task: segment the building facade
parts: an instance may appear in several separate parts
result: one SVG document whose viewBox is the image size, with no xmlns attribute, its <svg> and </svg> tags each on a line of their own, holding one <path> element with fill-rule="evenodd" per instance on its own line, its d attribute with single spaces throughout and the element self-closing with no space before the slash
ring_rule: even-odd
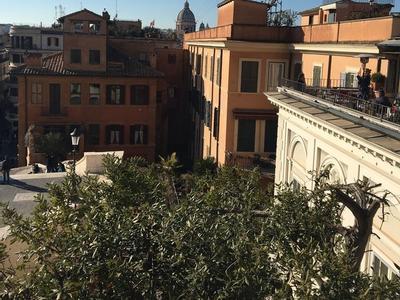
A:
<svg viewBox="0 0 400 300">
<path fill-rule="evenodd" d="M 10 27 L 10 48 L 8 49 L 10 57 L 10 68 L 14 68 L 23 64 L 26 55 L 32 53 L 51 54 L 55 52 L 63 50 L 63 32 L 61 28 L 54 28 L 36 27 L 24 25 L 15 25 Z"/>
<path fill-rule="evenodd" d="M 66 137 L 66 143 L 69 143 L 69 133 L 76 127 L 82 135 L 79 151 L 80 155 L 85 151 L 124 151 L 126 156 L 142 156 L 151 161 L 156 158 L 157 114 L 157 94 L 158 80 L 163 77 L 162 73 L 149 66 L 144 64 L 113 48 L 109 42 L 107 18 L 86 10 L 77 12 L 63 17 L 59 20 L 63 24 L 64 50 L 44 57 L 39 54 L 31 54 L 26 60 L 24 65 L 15 69 L 19 86 L 19 115 L 18 152 L 20 165 L 44 161 L 45 157 L 41 153 L 37 153 L 34 147 L 26 147 L 26 137 L 28 132 L 34 137 L 50 132 L 57 132 Z"/>
<path fill-rule="evenodd" d="M 381 54 L 377 43 L 396 37 L 400 34 L 400 18 L 387 14 L 383 17 L 362 19 L 322 24 L 316 24 L 293 27 L 266 26 L 268 6 L 260 2 L 244 0 L 222 1 L 218 6 L 218 16 L 217 27 L 185 35 L 185 47 L 190 51 L 193 83 L 194 122 L 195 132 L 192 154 L 194 158 L 214 157 L 219 164 L 233 163 L 246 167 L 261 166 L 268 173 L 274 163 L 277 122 L 275 108 L 264 100 L 263 91 L 275 91 L 283 78 L 297 79 L 300 73 L 304 73 L 309 85 L 356 90 L 356 77 L 361 67 L 360 54 L 368 56 L 367 68 L 371 69 L 372 73 L 379 72 L 386 76 L 386 90 L 388 95 L 397 95 L 400 78 L 395 73 L 398 57 Z"/>
<path fill-rule="evenodd" d="M 398 197 L 400 190 L 399 174 L 400 117 L 389 108 L 375 105 L 374 99 L 364 102 L 351 96 L 357 93 L 356 76 L 363 67 L 386 76 L 384 88 L 389 97 L 395 97 L 399 91 L 399 45 L 395 38 L 400 35 L 400 18 L 389 14 L 392 4 L 373 7 L 379 15 L 364 13 L 363 18 L 357 17 L 356 8 L 365 7 L 365 3 L 357 4 L 352 1 L 336 1 L 313 10 L 317 16 L 321 16 L 321 21 L 309 23 L 309 12 L 303 13 L 302 26 L 292 27 L 266 26 L 268 6 L 261 2 L 242 0 L 227 0 L 218 4 L 218 18 L 217 27 L 185 35 L 185 47 L 189 50 L 192 75 L 193 126 L 195 131 L 192 153 L 195 158 L 213 157 L 219 164 L 235 164 L 245 168 L 258 166 L 264 174 L 275 176 L 275 182 L 292 184 L 296 188 L 302 186 L 313 189 L 313 179 L 309 172 L 318 172 L 327 167 L 332 167 L 331 177 L 334 182 L 349 183 L 366 179 L 383 186 L 375 191 L 379 194 L 389 189 L 393 194 L 390 200 L 390 214 L 383 224 L 377 215 L 374 225 L 374 231 L 380 238 L 372 237 L 362 267 L 363 271 L 390 278 L 397 275 L 400 262 L 400 249 Z M 343 216 L 344 223 L 352 225 L 353 219 L 346 211 Z M 306 87 L 300 86 L 297 80 L 302 72 L 305 76 Z M 348 105 L 342 109 L 338 107 L 339 99 Z M 337 17 L 325 16 L 328 12 L 333 14 L 337 8 Z M 341 16 L 344 3 L 347 16 Z M 313 94 L 305 97 L 306 88 Z M 331 91 L 337 93 L 331 97 Z"/>
<path fill-rule="evenodd" d="M 291 184 L 295 189 L 303 186 L 311 190 L 314 188 L 315 175 L 330 167 L 330 179 L 331 183 L 347 184 L 367 180 L 373 185 L 382 184 L 373 191 L 378 195 L 382 196 L 389 190 L 388 205 L 385 209 L 386 214 L 382 220 L 382 213 L 378 212 L 374 220 L 373 232 L 361 267 L 364 272 L 374 275 L 391 279 L 399 275 L 400 257 L 400 213 L 399 206 L 400 184 L 400 119 L 394 113 L 387 121 L 376 117 L 378 107 L 362 112 L 344 106 L 335 101 L 329 101 L 299 92 L 290 85 L 283 84 L 278 93 L 267 93 L 268 100 L 279 108 L 279 118 L 275 182 Z M 354 216 L 346 209 L 343 214 L 343 224 L 350 227 L 354 225 Z"/>
</svg>

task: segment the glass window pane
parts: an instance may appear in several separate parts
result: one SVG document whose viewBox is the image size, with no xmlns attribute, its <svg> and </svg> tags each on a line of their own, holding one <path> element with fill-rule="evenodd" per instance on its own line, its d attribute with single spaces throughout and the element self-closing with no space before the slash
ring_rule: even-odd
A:
<svg viewBox="0 0 400 300">
<path fill-rule="evenodd" d="M 254 152 L 255 150 L 255 136 L 256 120 L 239 119 L 238 124 L 238 130 L 237 147 L 237 151 L 240 152 Z"/>
<path fill-rule="evenodd" d="M 278 125 L 277 120 L 266 120 L 265 123 L 265 127 L 264 146 L 264 152 L 269 152 L 274 153 L 276 152 L 277 140 L 277 129 Z"/>
<path fill-rule="evenodd" d="M 258 92 L 258 71 L 259 63 L 256 61 L 243 61 L 242 63 L 241 78 L 241 92 L 245 92 L 254 93 Z"/>
</svg>

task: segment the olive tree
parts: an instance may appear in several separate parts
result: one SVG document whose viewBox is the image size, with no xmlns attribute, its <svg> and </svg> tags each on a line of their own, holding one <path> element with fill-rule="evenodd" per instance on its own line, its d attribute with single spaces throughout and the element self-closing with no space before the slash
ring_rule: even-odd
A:
<svg viewBox="0 0 400 300">
<path fill-rule="evenodd" d="M 349 241 L 340 234 L 340 204 L 335 193 L 326 191 L 329 185 L 321 184 L 312 192 L 304 190 L 294 192 L 287 186 L 279 186 L 276 193 L 262 185 L 260 171 L 247 171 L 232 167 L 215 168 L 214 164 L 206 163 L 193 174 L 178 175 L 175 171 L 176 159 L 164 160 L 161 165 L 151 164 L 139 158 L 124 160 L 109 156 L 105 161 L 105 173 L 103 178 L 88 176 L 77 179 L 70 173 L 62 184 L 50 186 L 48 197 L 38 196 L 35 211 L 29 218 L 24 218 L 11 209 L 5 208 L 3 215 L 10 228 L 10 239 L 24 245 L 18 264 L 4 271 L 0 279 L 2 297 L 6 299 L 20 298 L 29 299 L 47 298 L 70 299 L 254 299 L 277 298 L 374 299 L 378 297 L 395 298 L 399 296 L 398 282 L 371 278 L 354 270 L 354 256 L 349 254 Z"/>
</svg>

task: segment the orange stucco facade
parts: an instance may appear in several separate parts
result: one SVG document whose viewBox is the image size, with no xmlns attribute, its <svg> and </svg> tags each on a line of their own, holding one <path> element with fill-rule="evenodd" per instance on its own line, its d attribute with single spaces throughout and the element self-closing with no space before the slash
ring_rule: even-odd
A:
<svg viewBox="0 0 400 300">
<path fill-rule="evenodd" d="M 321 85 L 353 87 L 357 84 L 354 80 L 361 66 L 360 59 L 356 55 L 365 54 L 371 56 L 367 65 L 373 72 L 381 72 L 394 82 L 396 78 L 390 70 L 396 62 L 396 57 L 380 55 L 376 44 L 396 36 L 400 33 L 400 18 L 387 15 L 359 20 L 346 20 L 330 23 L 319 22 L 317 18 L 324 19 L 323 10 L 317 12 L 313 24 L 295 27 L 266 27 L 267 11 L 259 9 L 261 4 L 246 0 L 222 1 L 218 6 L 218 27 L 185 35 L 185 48 L 189 50 L 192 68 L 194 101 L 206 103 L 211 102 L 211 123 L 201 104 L 196 106 L 193 118 L 196 130 L 193 146 L 193 156 L 197 158 L 214 157 L 219 164 L 226 164 L 232 159 L 240 164 L 250 164 L 248 157 L 272 157 L 267 142 L 274 143 L 273 136 L 270 141 L 268 125 L 274 122 L 275 109 L 265 99 L 264 91 L 274 91 L 282 78 L 297 79 L 299 72 L 303 72 L 308 82 Z M 217 78 L 209 76 L 213 66 L 217 73 L 217 62 L 221 62 L 221 84 Z M 248 80 L 257 81 L 257 89 L 251 86 L 252 92 L 247 92 L 241 88 L 241 83 L 248 84 Z M 257 68 L 257 72 L 243 75 L 242 66 L 251 65 Z M 388 94 L 395 94 L 399 87 L 387 89 Z M 251 142 L 246 141 L 246 130 L 250 133 Z M 250 21 L 248 16 L 255 16 Z M 250 145 L 246 151 L 241 150 Z M 223 60 L 217 60 L 221 55 Z"/>
<path fill-rule="evenodd" d="M 178 48 L 178 44 L 172 41 L 151 39 L 119 38 L 108 34 L 108 15 L 101 16 L 85 10 L 61 18 L 64 27 L 64 51 L 48 57 L 33 56 L 27 57 L 26 64 L 17 70 L 19 89 L 19 118 L 18 151 L 19 164 L 46 163 L 46 157 L 31 145 L 27 145 L 28 132 L 35 138 L 45 133 L 54 131 L 63 134 L 66 143 L 70 144 L 69 132 L 74 128 L 78 128 L 81 135 L 78 158 L 86 152 L 124 151 L 125 157 L 140 156 L 152 161 L 173 152 L 184 153 L 186 148 L 183 126 L 184 118 L 174 117 L 184 114 L 183 100 L 187 96 L 184 73 L 187 65 L 185 51 Z M 71 158 L 71 154 L 67 154 L 63 159 Z"/>
<path fill-rule="evenodd" d="M 87 152 L 124 151 L 126 156 L 142 156 L 152 161 L 155 157 L 157 124 L 156 123 L 156 101 L 157 79 L 138 79 L 91 77 L 67 77 L 41 76 L 27 76 L 19 78 L 19 106 L 20 110 L 19 117 L 19 145 L 24 145 L 25 134 L 32 124 L 42 133 L 46 132 L 46 127 L 64 127 L 66 135 L 71 126 L 79 126 L 81 130 L 80 154 Z M 114 84 L 123 85 L 125 89 L 124 105 L 114 105 L 106 104 L 106 86 Z M 149 105 L 138 106 L 130 104 L 131 94 L 130 86 L 143 85 L 149 86 Z M 53 116 L 49 111 L 49 84 L 59 84 L 61 88 L 61 113 Z M 130 126 L 141 124 L 148 126 L 148 140 L 146 145 L 131 145 L 130 140 Z M 107 144 L 106 127 L 112 125 L 123 126 L 122 144 Z M 81 86 L 81 104 L 77 105 L 70 104 L 70 82 L 79 82 Z M 89 84 L 100 84 L 100 103 L 95 105 L 89 103 Z M 86 136 L 87 130 L 89 125 L 99 125 L 98 145 L 90 145 Z M 39 104 L 32 104 L 32 84 L 41 84 L 43 102 Z M 30 153 L 28 163 L 39 162 L 45 162 L 45 157 L 39 153 Z M 25 164 L 24 158 L 27 156 L 26 147 L 19 147 L 19 156 L 22 160 L 21 165 Z"/>
</svg>

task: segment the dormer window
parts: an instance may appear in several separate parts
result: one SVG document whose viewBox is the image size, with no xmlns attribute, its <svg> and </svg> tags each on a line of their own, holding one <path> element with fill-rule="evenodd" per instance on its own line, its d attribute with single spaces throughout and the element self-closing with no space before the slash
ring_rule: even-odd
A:
<svg viewBox="0 0 400 300">
<path fill-rule="evenodd" d="M 98 33 L 100 30 L 100 22 L 92 22 L 90 23 L 89 24 L 89 32 L 94 33 Z"/>
<path fill-rule="evenodd" d="M 74 22 L 74 31 L 77 32 L 82 32 L 84 27 L 84 26 L 83 22 L 79 21 L 80 22 Z"/>
</svg>

